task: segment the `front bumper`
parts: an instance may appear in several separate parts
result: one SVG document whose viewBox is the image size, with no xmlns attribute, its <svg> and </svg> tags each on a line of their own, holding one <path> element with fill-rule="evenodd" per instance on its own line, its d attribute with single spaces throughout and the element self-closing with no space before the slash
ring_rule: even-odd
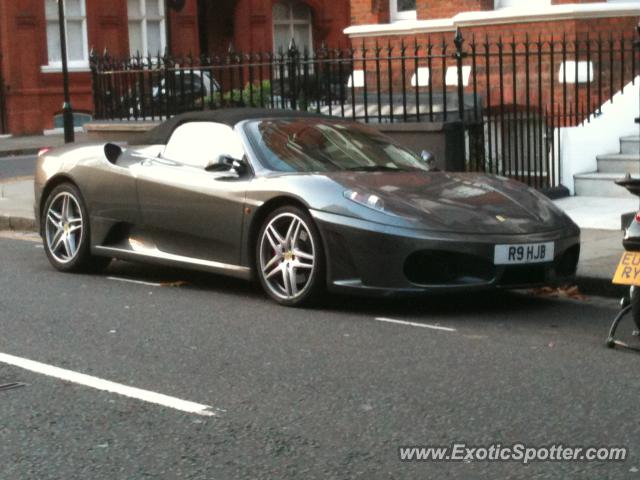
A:
<svg viewBox="0 0 640 480">
<path fill-rule="evenodd" d="M 335 214 L 317 211 L 311 211 L 322 234 L 327 260 L 328 288 L 333 291 L 364 293 L 379 295 L 398 294 L 416 294 L 441 291 L 464 291 L 494 288 L 511 289 L 564 284 L 572 281 L 575 276 L 579 256 L 580 242 L 579 229 L 570 227 L 559 231 L 520 235 L 481 235 L 434 232 L 393 227 Z M 545 242 L 555 242 L 555 254 L 553 262 L 520 266 L 494 266 L 494 248 L 496 244 L 521 244 Z M 427 270 L 431 264 L 433 270 L 422 275 L 423 265 Z"/>
</svg>

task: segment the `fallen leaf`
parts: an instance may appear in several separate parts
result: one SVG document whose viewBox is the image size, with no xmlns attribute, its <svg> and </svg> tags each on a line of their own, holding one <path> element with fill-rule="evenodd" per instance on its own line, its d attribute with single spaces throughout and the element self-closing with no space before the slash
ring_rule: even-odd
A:
<svg viewBox="0 0 640 480">
<path fill-rule="evenodd" d="M 586 301 L 588 298 L 580 293 L 578 286 L 566 286 L 557 288 L 548 287 L 544 287 L 531 290 L 531 294 L 542 297 L 561 298 L 566 298 L 581 301 Z"/>
</svg>

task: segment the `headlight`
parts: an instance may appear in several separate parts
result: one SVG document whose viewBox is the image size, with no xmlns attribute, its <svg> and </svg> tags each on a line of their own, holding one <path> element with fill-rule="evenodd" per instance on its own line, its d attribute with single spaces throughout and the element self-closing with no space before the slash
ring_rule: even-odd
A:
<svg viewBox="0 0 640 480">
<path fill-rule="evenodd" d="M 344 192 L 344 196 L 348 199 L 366 207 L 382 212 L 385 212 L 383 200 L 377 196 L 372 194 L 366 194 L 358 191 L 352 190 L 348 190 Z"/>
</svg>

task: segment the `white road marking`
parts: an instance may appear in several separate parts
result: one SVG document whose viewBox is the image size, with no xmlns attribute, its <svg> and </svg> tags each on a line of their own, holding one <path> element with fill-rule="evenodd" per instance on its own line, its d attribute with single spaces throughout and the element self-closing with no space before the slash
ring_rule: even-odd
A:
<svg viewBox="0 0 640 480">
<path fill-rule="evenodd" d="M 107 277 L 108 280 L 116 281 L 135 284 L 140 285 L 155 287 L 160 287 L 163 285 L 159 283 L 148 282 L 130 279 L 117 277 Z"/>
<path fill-rule="evenodd" d="M 411 326 L 430 329 L 435 330 L 449 332 L 456 332 L 457 330 L 453 328 L 438 326 L 440 325 L 432 325 L 398 320 L 387 318 L 382 317 L 378 317 L 374 319 L 377 321 L 402 325 Z"/>
<path fill-rule="evenodd" d="M 11 365 L 19 368 L 65 381 L 116 394 L 180 411 L 205 416 L 215 416 L 216 414 L 210 406 L 200 404 L 141 389 L 120 384 L 105 380 L 99 378 L 52 366 L 27 359 L 6 354 L 0 352 L 0 363 Z"/>
</svg>

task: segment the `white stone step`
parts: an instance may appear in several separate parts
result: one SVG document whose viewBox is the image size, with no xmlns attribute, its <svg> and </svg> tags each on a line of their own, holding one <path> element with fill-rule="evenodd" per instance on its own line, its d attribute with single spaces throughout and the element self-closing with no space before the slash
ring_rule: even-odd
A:
<svg viewBox="0 0 640 480">
<path fill-rule="evenodd" d="M 621 150 L 622 154 L 640 154 L 640 136 L 628 136 L 620 138 Z"/>
<path fill-rule="evenodd" d="M 640 175 L 640 153 L 634 154 L 616 154 L 602 155 L 597 157 L 598 172 L 603 173 L 617 173 L 623 176 L 626 172 L 637 175 Z"/>
<path fill-rule="evenodd" d="M 631 194 L 625 189 L 613 183 L 617 180 L 624 178 L 624 173 L 603 173 L 595 172 L 593 173 L 588 173 L 575 175 L 575 193 L 579 196 L 604 197 L 621 198 L 638 198 Z"/>
</svg>

